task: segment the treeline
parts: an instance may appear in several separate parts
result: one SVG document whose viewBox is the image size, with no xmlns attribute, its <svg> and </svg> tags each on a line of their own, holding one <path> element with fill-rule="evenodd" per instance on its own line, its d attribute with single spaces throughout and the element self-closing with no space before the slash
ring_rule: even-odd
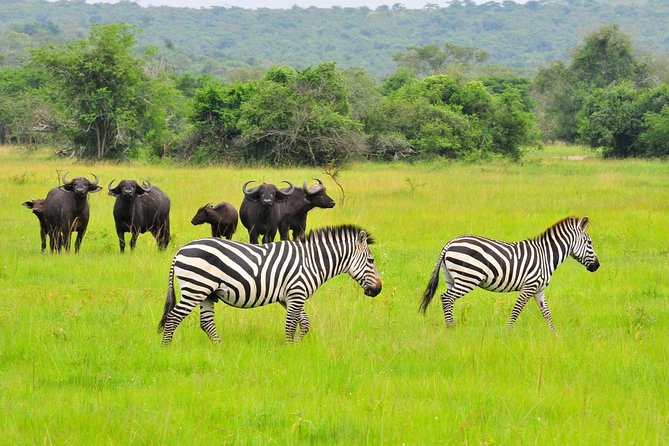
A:
<svg viewBox="0 0 669 446">
<path fill-rule="evenodd" d="M 635 51 L 630 36 L 609 25 L 588 36 L 568 63 L 557 62 L 541 70 L 533 80 L 487 65 L 489 55 L 480 49 L 452 44 L 411 47 L 395 55 L 396 71 L 379 82 L 362 69 L 339 69 L 334 62 L 324 62 L 301 69 L 277 65 L 246 81 L 228 81 L 208 75 L 174 74 L 155 53 L 137 51 L 136 28 L 126 24 L 94 25 L 86 38 L 73 40 L 66 46 L 45 46 L 34 50 L 25 67 L 0 69 L 0 142 L 54 144 L 63 155 L 102 159 L 173 157 L 185 161 L 294 165 L 338 165 L 352 159 L 395 160 L 410 161 L 435 158 L 478 159 L 497 155 L 518 160 L 526 147 L 538 145 L 540 136 L 585 142 L 611 156 L 666 156 L 669 152 L 669 90 L 662 77 L 667 69 Z"/>
<path fill-rule="evenodd" d="M 551 0 L 529 1 L 523 4 L 507 1 L 476 4 L 468 0 L 452 0 L 447 7 L 426 0 L 423 10 L 405 9 L 401 2 L 389 1 L 389 5 L 376 8 L 294 8 L 287 10 L 262 9 L 252 10 L 235 7 L 220 7 L 201 9 L 161 7 L 142 7 L 131 1 L 89 4 L 82 0 L 1 0 L 0 5 L 0 52 L 5 66 L 16 65 L 29 56 L 28 49 L 50 44 L 62 44 L 86 36 L 92 25 L 124 22 L 143 29 L 137 36 L 139 48 L 154 47 L 164 61 L 177 70 L 231 78 L 245 78 L 249 74 L 279 64 L 303 69 L 325 61 L 335 61 L 340 68 L 360 67 L 378 79 L 391 74 L 395 67 L 392 56 L 410 46 L 441 45 L 447 42 L 462 46 L 479 48 L 490 54 L 490 63 L 519 69 L 528 75 L 552 60 L 566 60 L 586 34 L 606 23 L 618 23 L 625 32 L 630 33 L 641 48 L 660 54 L 667 52 L 669 3 L 663 0 Z"/>
</svg>

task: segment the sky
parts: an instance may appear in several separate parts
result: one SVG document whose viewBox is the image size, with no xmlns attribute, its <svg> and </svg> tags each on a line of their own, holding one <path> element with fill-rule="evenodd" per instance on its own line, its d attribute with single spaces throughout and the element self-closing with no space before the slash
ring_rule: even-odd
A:
<svg viewBox="0 0 669 446">
<path fill-rule="evenodd" d="M 349 7 L 359 7 L 366 6 L 372 9 L 382 5 L 392 6 L 393 4 L 400 3 L 406 8 L 411 9 L 422 9 L 426 4 L 431 3 L 443 7 L 448 6 L 448 0 L 129 0 L 142 6 L 165 6 L 199 8 L 216 6 L 223 7 L 228 7 L 235 6 L 252 9 L 259 8 L 288 9 L 295 5 L 305 8 L 312 6 L 323 8 L 331 8 L 332 6 Z M 87 0 L 87 3 L 115 3 L 121 0 Z M 483 3 L 489 0 L 475 0 L 475 3 Z M 518 3 L 524 3 L 528 0 L 514 0 Z"/>
</svg>

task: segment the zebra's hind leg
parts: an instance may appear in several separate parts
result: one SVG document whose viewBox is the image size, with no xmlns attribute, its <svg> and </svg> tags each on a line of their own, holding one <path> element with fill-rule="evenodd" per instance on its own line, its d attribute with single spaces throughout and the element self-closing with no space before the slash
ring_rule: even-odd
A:
<svg viewBox="0 0 669 446">
<path fill-rule="evenodd" d="M 182 297 L 178 304 L 166 315 L 162 340 L 162 345 L 169 345 L 172 340 L 174 332 L 179 325 L 192 310 L 206 298 L 206 296 L 186 296 L 182 293 Z"/>
<path fill-rule="evenodd" d="M 443 308 L 446 326 L 450 327 L 454 326 L 453 308 L 455 301 L 464 295 L 454 292 L 453 288 L 449 288 L 448 290 L 441 295 L 442 306 Z"/>
<path fill-rule="evenodd" d="M 533 294 L 533 292 L 528 290 L 521 290 L 520 294 L 516 302 L 513 307 L 511 315 L 508 321 L 509 326 L 513 325 L 516 321 L 519 315 L 530 298 Z"/>
<path fill-rule="evenodd" d="M 200 303 L 200 326 L 202 330 L 206 333 L 212 342 L 216 343 L 220 343 L 221 341 L 216 328 L 215 321 L 215 317 L 214 306 L 215 300 L 209 297 Z"/>
<path fill-rule="evenodd" d="M 540 309 L 540 310 L 548 325 L 551 330 L 555 330 L 555 328 L 552 319 L 552 315 L 550 310 L 547 304 L 544 291 L 542 290 L 534 295 L 535 300 Z"/>
</svg>

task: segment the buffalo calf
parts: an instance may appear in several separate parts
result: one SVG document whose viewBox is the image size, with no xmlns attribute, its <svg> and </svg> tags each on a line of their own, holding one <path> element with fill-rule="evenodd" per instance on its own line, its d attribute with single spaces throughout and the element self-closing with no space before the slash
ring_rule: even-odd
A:
<svg viewBox="0 0 669 446">
<path fill-rule="evenodd" d="M 236 230 L 238 219 L 238 213 L 235 207 L 229 203 L 222 202 L 214 206 L 210 203 L 200 207 L 190 222 L 194 225 L 200 225 L 206 223 L 210 223 L 212 237 L 218 237 L 230 239 Z"/>
<path fill-rule="evenodd" d="M 22 205 L 32 210 L 32 213 L 38 218 L 40 226 L 41 250 L 43 253 L 46 248 L 46 237 L 48 232 L 46 222 L 44 215 L 44 209 L 45 199 L 32 199 L 29 201 L 25 201 Z"/>
</svg>

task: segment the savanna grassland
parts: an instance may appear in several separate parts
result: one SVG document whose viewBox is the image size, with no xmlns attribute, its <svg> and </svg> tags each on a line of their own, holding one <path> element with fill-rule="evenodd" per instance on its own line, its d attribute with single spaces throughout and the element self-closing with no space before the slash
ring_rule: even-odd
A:
<svg viewBox="0 0 669 446">
<path fill-rule="evenodd" d="M 0 377 L 0 444 L 320 444 L 324 445 L 385 444 L 666 444 L 669 440 L 669 166 L 666 162 L 634 160 L 566 159 L 583 153 L 575 147 L 551 147 L 528 157 L 523 163 L 354 164 L 340 172 L 345 199 L 333 180 L 315 169 L 266 169 L 74 162 L 41 152 L 27 153 L 0 147 Z M 385 286 L 378 298 L 368 298 L 350 277 L 340 276 L 325 284 L 306 304 L 312 330 L 300 344 L 284 345 L 284 310 L 279 305 L 244 311 L 218 304 L 216 320 L 223 342 L 213 346 L 199 328 L 197 312 L 183 321 L 170 348 L 162 348 L 155 328 L 162 313 L 170 261 L 178 247 L 195 238 L 208 235 L 208 228 L 189 224 L 196 209 L 207 202 L 229 201 L 238 206 L 242 198 L 240 185 L 247 180 L 301 182 L 319 175 L 338 204 L 334 209 L 312 211 L 309 226 L 351 223 L 365 227 L 378 241 L 372 248 Z M 512 241 L 532 237 L 567 215 L 589 215 L 589 231 L 603 267 L 591 274 L 571 258 L 558 269 L 546 294 L 558 330 L 551 334 L 535 303 L 529 302 L 513 329 L 505 326 L 516 296 L 477 290 L 455 304 L 456 327 L 446 330 L 437 298 L 423 318 L 417 308 L 440 249 L 452 237 L 467 232 Z M 104 190 L 90 196 L 91 221 L 79 255 L 40 253 L 37 220 L 21 203 L 30 198 L 43 198 L 65 170 L 72 176 L 98 174 Z M 141 235 L 136 251 L 120 255 L 112 218 L 113 199 L 105 191 L 110 179 L 147 178 L 171 195 L 173 240 L 166 252 L 158 252 L 150 234 Z M 241 225 L 234 239 L 249 240 Z"/>
</svg>

